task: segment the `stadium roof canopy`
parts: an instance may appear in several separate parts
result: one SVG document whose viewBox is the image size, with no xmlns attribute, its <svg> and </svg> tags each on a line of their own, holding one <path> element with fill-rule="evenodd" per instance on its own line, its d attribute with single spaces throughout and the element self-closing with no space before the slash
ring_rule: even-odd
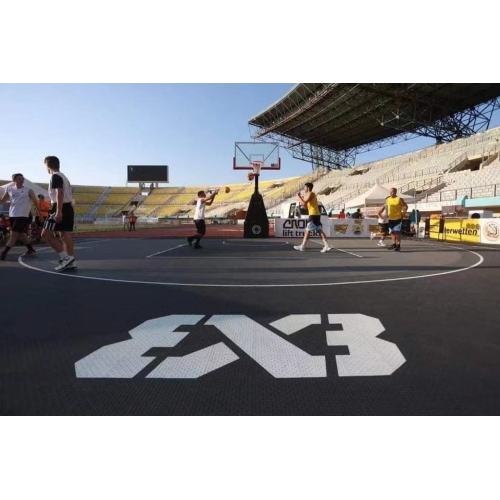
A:
<svg viewBox="0 0 500 500">
<path fill-rule="evenodd" d="M 292 88 L 285 96 L 265 110 L 248 121 L 254 128 L 254 138 L 276 140 L 292 150 L 294 156 L 321 163 L 332 168 L 346 166 L 354 162 L 354 154 L 419 135 L 435 138 L 437 142 L 445 142 L 468 136 L 488 128 L 493 111 L 499 107 L 500 84 L 460 84 L 438 83 L 377 84 L 301 83 Z"/>
</svg>

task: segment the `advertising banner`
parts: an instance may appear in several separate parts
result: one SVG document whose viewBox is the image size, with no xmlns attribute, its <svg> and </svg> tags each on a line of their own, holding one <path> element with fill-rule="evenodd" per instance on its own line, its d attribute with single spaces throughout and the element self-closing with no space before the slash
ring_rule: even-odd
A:
<svg viewBox="0 0 500 500">
<path fill-rule="evenodd" d="M 303 238 L 308 222 L 307 218 L 277 218 L 275 221 L 275 237 L 292 238 Z M 326 216 L 321 216 L 321 222 L 325 233 L 327 237 L 330 236 L 330 219 Z M 314 237 L 320 235 L 314 233 L 310 234 Z"/>
<path fill-rule="evenodd" d="M 481 231 L 481 243 L 488 244 L 493 244 L 500 245 L 500 218 L 494 219 L 480 219 Z"/>
<path fill-rule="evenodd" d="M 343 237 L 355 238 L 357 237 L 368 238 L 371 232 L 377 232 L 379 227 L 376 219 L 331 219 L 322 215 L 321 220 L 326 237 L 342 238 Z M 275 220 L 275 237 L 294 238 L 302 238 L 304 234 L 307 224 L 307 218 L 302 219 L 290 218 L 280 218 Z"/>
<path fill-rule="evenodd" d="M 438 219 L 431 219 L 430 224 L 430 229 L 429 234 L 431 238 L 446 241 L 458 242 L 479 243 L 481 242 L 481 225 L 479 219 L 448 219 L 444 221 L 444 227 L 440 227 L 440 223 L 443 224 L 443 222 Z"/>
<path fill-rule="evenodd" d="M 478 243 L 480 242 L 480 222 L 476 219 L 465 219 L 463 220 L 446 220 L 444 229 L 445 239 L 447 241 Z"/>
<path fill-rule="evenodd" d="M 439 217 L 431 217 L 429 223 L 429 237 L 432 239 L 443 239 L 443 235 L 444 227 L 441 227 L 442 223 L 442 222 Z"/>
<path fill-rule="evenodd" d="M 331 229 L 330 236 L 337 238 L 342 237 L 359 237 L 368 238 L 371 232 L 378 232 L 379 228 L 377 219 L 347 219 L 331 219 Z"/>
</svg>

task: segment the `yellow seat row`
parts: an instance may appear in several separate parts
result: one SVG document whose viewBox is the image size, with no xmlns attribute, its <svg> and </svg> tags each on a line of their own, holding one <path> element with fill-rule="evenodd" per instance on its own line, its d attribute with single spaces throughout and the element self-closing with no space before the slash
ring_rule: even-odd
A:
<svg viewBox="0 0 500 500">
<path fill-rule="evenodd" d="M 139 189 L 135 187 L 111 187 L 111 193 L 114 194 L 129 194 L 133 195 L 138 193 Z"/>
<path fill-rule="evenodd" d="M 97 208 L 96 215 L 99 216 L 109 216 L 120 215 L 120 212 L 123 207 L 120 205 L 111 205 L 105 204 L 107 205 L 102 205 Z"/>
<path fill-rule="evenodd" d="M 98 199 L 101 193 L 92 193 L 74 192 L 73 195 L 74 199 L 77 204 L 91 204 L 95 203 Z"/>
<path fill-rule="evenodd" d="M 183 206 L 175 205 L 168 205 L 170 206 L 165 206 L 161 207 L 157 210 L 156 215 L 159 217 L 168 217 L 174 215 L 178 212 L 183 208 Z"/>
<path fill-rule="evenodd" d="M 152 205 L 157 206 L 163 204 L 167 199 L 168 195 L 162 194 L 151 194 L 144 200 L 143 205 L 151 206 Z"/>
<path fill-rule="evenodd" d="M 193 203 L 195 200 L 197 195 L 194 193 L 186 193 L 184 194 L 175 194 L 173 195 L 167 199 L 165 204 L 170 205 L 172 204 L 177 205 L 183 205 Z"/>
<path fill-rule="evenodd" d="M 129 193 L 127 193 L 121 194 L 112 193 L 108 195 L 104 201 L 105 205 L 124 205 L 129 203 L 133 198 L 133 196 Z"/>
<path fill-rule="evenodd" d="M 73 192 L 74 193 L 95 193 L 98 195 L 103 193 L 105 189 L 104 187 L 100 186 L 83 186 L 75 185 L 77 186 L 72 186 Z"/>
<path fill-rule="evenodd" d="M 89 213 L 93 206 L 93 204 L 75 204 L 74 208 L 75 214 L 75 215 L 80 216 L 81 216 L 85 215 Z"/>
</svg>

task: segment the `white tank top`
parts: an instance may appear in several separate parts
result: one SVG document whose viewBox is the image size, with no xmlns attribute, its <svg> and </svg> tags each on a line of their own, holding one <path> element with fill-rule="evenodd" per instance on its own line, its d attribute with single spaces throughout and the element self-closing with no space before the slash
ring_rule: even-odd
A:
<svg viewBox="0 0 500 500">
<path fill-rule="evenodd" d="M 32 202 L 29 196 L 30 188 L 24 186 L 18 189 L 16 185 L 17 184 L 13 183 L 7 186 L 6 191 L 9 195 L 10 201 L 9 213 L 9 217 L 28 217 L 32 207 Z"/>
<path fill-rule="evenodd" d="M 49 190 L 49 196 L 52 203 L 57 203 L 57 190 L 56 192 L 57 187 L 52 187 L 56 182 L 55 176 L 59 176 L 62 180 L 63 184 L 62 188 L 63 190 L 63 203 L 71 203 L 73 198 L 71 185 L 69 181 L 65 175 L 61 172 L 55 172 L 50 179 L 49 186 L 48 192 Z"/>
<path fill-rule="evenodd" d="M 378 223 L 380 224 L 384 224 L 388 223 L 387 210 L 385 207 L 384 209 L 381 216 L 378 216 Z"/>
<path fill-rule="evenodd" d="M 205 212 L 205 203 L 201 200 L 203 199 L 198 199 L 196 205 L 195 213 L 194 216 L 194 220 L 204 220 L 205 216 L 204 214 Z"/>
</svg>

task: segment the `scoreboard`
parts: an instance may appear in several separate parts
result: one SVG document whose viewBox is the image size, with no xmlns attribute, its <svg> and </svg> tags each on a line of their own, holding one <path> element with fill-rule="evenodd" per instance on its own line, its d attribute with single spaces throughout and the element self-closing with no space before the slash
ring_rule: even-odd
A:
<svg viewBox="0 0 500 500">
<path fill-rule="evenodd" d="M 157 182 L 168 183 L 168 165 L 127 165 L 127 182 L 133 183 L 136 182 Z"/>
</svg>

